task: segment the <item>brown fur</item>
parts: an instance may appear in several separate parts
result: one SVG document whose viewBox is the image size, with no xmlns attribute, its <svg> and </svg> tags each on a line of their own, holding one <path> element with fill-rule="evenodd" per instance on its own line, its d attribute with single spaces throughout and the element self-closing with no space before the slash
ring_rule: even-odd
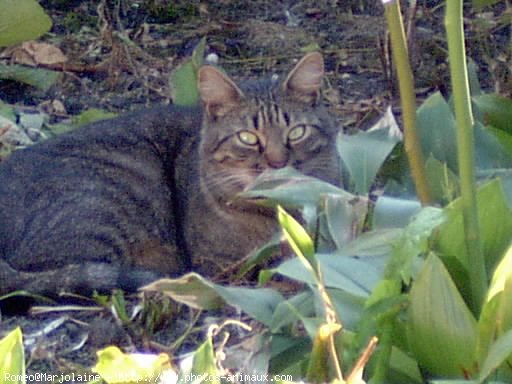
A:
<svg viewBox="0 0 512 384">
<path fill-rule="evenodd" d="M 160 276 L 174 275 L 191 268 L 210 275 L 265 243 L 277 228 L 272 210 L 232 199 L 265 170 L 291 166 L 306 174 L 337 184 L 341 182 L 335 146 L 336 125 L 320 104 L 320 91 L 323 75 L 323 61 L 320 54 L 312 53 L 304 57 L 281 83 L 259 81 L 238 86 L 219 70 L 209 66 L 200 69 L 197 83 L 204 108 L 158 107 L 103 121 L 16 152 L 0 166 L 0 293 L 22 288 L 41 293 L 55 293 L 60 290 L 87 291 L 93 289 L 106 290 L 116 287 L 134 289 Z"/>
</svg>

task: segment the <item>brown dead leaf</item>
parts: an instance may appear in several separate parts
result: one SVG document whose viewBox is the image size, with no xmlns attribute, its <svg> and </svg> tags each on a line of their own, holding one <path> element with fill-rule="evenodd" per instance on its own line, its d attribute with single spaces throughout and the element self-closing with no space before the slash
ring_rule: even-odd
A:
<svg viewBox="0 0 512 384">
<path fill-rule="evenodd" d="M 35 66 L 40 64 L 47 65 L 62 63 L 66 62 L 67 58 L 59 48 L 51 44 L 32 41 L 22 43 L 21 45 L 9 49 L 8 51 L 4 52 L 4 56 L 7 55 L 13 63 Z"/>
<path fill-rule="evenodd" d="M 54 64 L 66 62 L 67 58 L 61 50 L 57 47 L 53 45 L 46 43 L 42 43 L 31 41 L 22 43 L 21 47 L 31 54 L 37 64 Z"/>
</svg>

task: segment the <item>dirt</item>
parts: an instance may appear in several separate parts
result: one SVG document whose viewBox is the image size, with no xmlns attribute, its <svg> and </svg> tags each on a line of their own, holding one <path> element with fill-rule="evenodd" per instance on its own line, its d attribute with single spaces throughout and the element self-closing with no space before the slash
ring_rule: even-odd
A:
<svg viewBox="0 0 512 384">
<path fill-rule="evenodd" d="M 46 111 L 51 122 L 62 121 L 92 107 L 119 113 L 153 104 L 172 102 L 172 92 L 169 77 L 173 70 L 188 57 L 202 37 L 207 36 L 207 54 L 217 54 L 220 65 L 236 78 L 284 72 L 308 50 L 318 49 L 324 54 L 327 74 L 325 98 L 346 131 L 368 128 L 391 103 L 399 116 L 399 105 L 393 77 L 383 9 L 379 2 L 362 0 L 340 1 L 317 0 L 313 1 L 206 1 L 120 0 L 72 1 L 47 0 L 39 1 L 53 19 L 53 29 L 42 40 L 60 48 L 68 59 L 65 65 L 53 65 L 62 77 L 50 90 L 44 92 L 10 81 L 0 81 L 0 100 L 37 111 Z M 60 373 L 85 372 L 96 361 L 95 350 L 110 344 L 118 344 L 128 351 L 166 351 L 175 356 L 201 339 L 204 325 L 177 348 L 172 344 L 190 324 L 195 315 L 192 311 L 170 305 L 150 327 L 143 313 L 121 326 L 107 305 L 95 310 L 62 311 L 48 314 L 12 313 L 18 302 L 1 305 L 4 313 L 0 323 L 0 336 L 19 325 L 24 332 L 29 373 L 44 372 Z M 437 90 L 448 92 L 446 45 L 442 28 L 443 8 L 440 1 L 427 1 L 418 8 L 410 46 L 419 99 Z M 510 75 L 506 70 L 510 30 L 497 21 L 503 10 L 497 6 L 485 17 L 476 11 L 475 23 L 468 26 L 468 48 L 479 65 L 479 74 L 486 89 L 497 89 L 506 94 L 512 91 Z M 136 297 L 129 300 L 127 308 L 132 309 L 140 301 Z M 57 100 L 65 109 L 56 111 L 49 108 Z M 488 24 L 478 28 L 477 20 L 486 20 Z M 97 304 L 90 300 L 85 303 L 89 309 Z"/>
</svg>

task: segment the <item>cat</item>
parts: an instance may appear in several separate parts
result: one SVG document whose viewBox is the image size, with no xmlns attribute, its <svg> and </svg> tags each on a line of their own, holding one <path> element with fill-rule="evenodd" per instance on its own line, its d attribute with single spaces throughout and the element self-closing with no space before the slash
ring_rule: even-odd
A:
<svg viewBox="0 0 512 384">
<path fill-rule="evenodd" d="M 273 210 L 234 197 L 254 181 L 262 171 L 290 166 L 306 174 L 340 186 L 342 180 L 335 143 L 338 130 L 335 121 L 322 105 L 321 90 L 324 74 L 324 63 L 321 53 L 313 52 L 304 56 L 281 82 L 260 80 L 237 85 L 220 70 L 206 64 L 197 72 L 201 107 L 160 106 L 130 113 L 113 119 L 101 121 L 17 151 L 0 163 L 0 294 L 23 288 L 34 293 L 50 295 L 65 291 L 82 293 L 120 288 L 131 291 L 162 276 L 174 276 L 191 269 L 210 276 L 265 243 L 278 229 Z"/>
</svg>

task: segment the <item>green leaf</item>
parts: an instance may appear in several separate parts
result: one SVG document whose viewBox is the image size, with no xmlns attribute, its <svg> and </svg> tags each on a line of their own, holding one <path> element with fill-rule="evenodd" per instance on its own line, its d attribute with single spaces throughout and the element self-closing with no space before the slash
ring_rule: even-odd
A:
<svg viewBox="0 0 512 384">
<path fill-rule="evenodd" d="M 462 298 L 445 267 L 436 255 L 431 253 L 424 264 L 410 292 L 410 303 L 408 311 L 407 328 L 407 333 L 410 346 L 420 365 L 428 370 L 431 375 L 455 378 L 463 378 L 475 368 L 472 353 L 475 346 L 477 334 L 476 321 Z"/>
<path fill-rule="evenodd" d="M 394 242 L 391 257 L 386 267 L 385 276 L 398 282 L 404 282 L 408 285 L 413 275 L 415 263 L 420 255 L 425 254 L 429 249 L 429 240 L 433 231 L 445 221 L 446 216 L 441 209 L 433 207 L 425 207 L 411 218 L 410 222 L 402 232 L 400 237 Z"/>
<path fill-rule="evenodd" d="M 403 198 L 394 197 L 383 195 L 376 202 L 372 217 L 372 228 L 382 230 L 380 229 L 393 228 L 401 228 L 407 225 L 413 215 L 421 210 L 421 205 L 420 201 Z"/>
<path fill-rule="evenodd" d="M 275 233 L 272 237 L 268 242 L 261 247 L 256 249 L 248 256 L 247 260 L 237 274 L 235 278 L 239 279 L 251 270 L 258 265 L 263 265 L 281 250 L 281 233 Z M 260 283 L 264 283 L 262 280 Z"/>
<path fill-rule="evenodd" d="M 317 205 L 319 199 L 326 194 L 331 194 L 340 196 L 348 201 L 355 199 L 355 196 L 333 185 L 321 180 L 303 174 L 290 167 L 286 167 L 282 169 L 267 171 L 258 176 L 254 182 L 244 191 L 238 195 L 238 198 L 256 200 L 271 206 L 275 206 L 279 204 L 287 207 L 298 208 L 308 205 Z"/>
<path fill-rule="evenodd" d="M 480 236 L 486 261 L 487 271 L 493 271 L 497 263 L 508 247 L 512 230 L 512 213 L 508 205 L 499 179 L 495 179 L 480 187 L 477 191 L 477 200 L 480 232 Z M 468 261 L 466 257 L 466 252 L 463 229 L 462 206 L 462 201 L 458 198 L 445 208 L 448 220 L 438 228 L 433 239 L 433 247 L 443 258 L 451 258 L 458 259 L 461 265 L 467 269 Z M 458 287 L 460 282 L 456 281 Z"/>
<path fill-rule="evenodd" d="M 25 376 L 25 369 L 24 350 L 21 329 L 18 327 L 7 334 L 4 338 L 0 340 L 0 376 L 5 383 L 22 384 L 26 383 Z"/>
<path fill-rule="evenodd" d="M 354 184 L 356 194 L 365 195 L 369 193 L 370 188 L 374 181 L 378 171 L 395 146 L 401 139 L 401 135 L 393 116 L 389 109 L 385 116 L 373 127 L 367 131 L 361 131 L 354 135 L 339 135 L 337 142 L 338 152 L 343 163 L 347 169 Z"/>
<path fill-rule="evenodd" d="M 172 370 L 169 356 L 164 353 L 158 355 L 137 353 L 135 354 L 125 354 L 118 348 L 114 346 L 110 346 L 97 352 L 98 358 L 98 362 L 92 369 L 93 372 L 98 373 L 107 384 L 120 383 L 133 384 L 142 382 L 153 383 L 157 383 L 164 372 L 167 371 L 166 373 L 171 371 L 175 374 Z"/>
<path fill-rule="evenodd" d="M 0 64 L 0 79 L 9 80 L 13 80 L 33 86 L 43 91 L 47 91 L 50 87 L 56 83 L 61 76 L 61 73 L 41 68 L 36 68 L 17 65 L 8 65 Z"/>
<path fill-rule="evenodd" d="M 272 358 L 270 362 L 270 372 L 284 374 L 292 374 L 297 378 L 304 377 L 303 363 L 311 350 L 311 340 L 305 337 L 299 338 L 291 336 L 279 334 L 277 334 L 272 337 Z"/>
<path fill-rule="evenodd" d="M 215 285 L 215 289 L 222 297 L 225 302 L 230 305 L 238 308 L 254 319 L 268 326 L 271 326 L 273 314 L 277 306 L 285 300 L 281 294 L 273 289 L 265 288 L 225 287 L 221 285 Z"/>
<path fill-rule="evenodd" d="M 33 40 L 41 36 L 51 28 L 52 22 L 50 18 L 36 0 L 0 0 L 0 8 L 3 12 L 0 12 L 0 47 L 15 45 L 24 41 Z"/>
<path fill-rule="evenodd" d="M 315 269 L 315 251 L 313 241 L 309 235 L 303 227 L 290 215 L 280 206 L 278 208 L 278 220 L 283 230 L 285 236 L 290 245 L 295 253 L 305 265 Z"/>
<path fill-rule="evenodd" d="M 223 306 L 224 302 L 222 298 L 216 290 L 215 285 L 196 273 L 189 273 L 181 277 L 174 279 L 160 279 L 140 289 L 147 291 L 155 291 L 160 292 L 170 297 L 174 300 L 182 303 L 194 308 L 208 310 L 217 309 Z"/>
<path fill-rule="evenodd" d="M 156 291 L 170 297 L 174 300 L 185 304 L 195 308 L 207 310 L 217 309 L 227 304 L 237 307 L 255 319 L 265 324 L 270 326 L 272 315 L 274 310 L 284 299 L 280 293 L 274 290 L 267 288 L 224 287 L 224 286 L 212 283 L 196 273 L 189 273 L 177 279 L 160 279 L 142 288 L 145 291 Z"/>
<path fill-rule="evenodd" d="M 298 320 L 301 320 L 314 314 L 314 297 L 311 291 L 307 290 L 291 297 L 288 299 L 279 303 L 276 307 L 272 315 L 272 320 L 271 329 L 273 333 L 277 333 L 282 328 L 294 323 Z"/>
<path fill-rule="evenodd" d="M 484 95 L 474 96 L 472 99 L 482 117 L 482 123 L 485 125 L 490 125 L 501 130 L 512 134 L 512 100 L 503 96 L 496 94 L 482 94 Z"/>
<path fill-rule="evenodd" d="M 489 349 L 489 352 L 480 370 L 479 381 L 481 383 L 507 359 L 512 353 L 512 329 L 511 329 L 494 342 Z"/>
<path fill-rule="evenodd" d="M 388 377 L 393 377 L 393 384 L 397 384 L 401 383 L 406 384 L 420 384 L 424 383 L 416 360 L 403 351 L 396 347 L 392 347 L 392 351 L 389 363 L 389 372 Z"/>
<path fill-rule="evenodd" d="M 364 306 L 365 300 L 358 296 L 352 295 L 342 290 L 327 288 L 326 290 L 331 300 L 338 317 L 345 330 L 355 330 L 359 327 Z"/>
<path fill-rule="evenodd" d="M 484 305 L 479 320 L 479 335 L 476 356 L 482 365 L 483 359 L 487 356 L 489 348 L 495 339 L 496 339 L 512 328 L 512 303 L 510 299 L 512 295 L 512 247 L 509 248 L 505 255 L 498 265 L 494 272 Z"/>
<path fill-rule="evenodd" d="M 220 376 L 217 368 L 215 354 L 211 335 L 208 335 L 207 340 L 194 352 L 193 356 L 192 367 L 186 367 L 180 371 L 180 374 L 178 383 L 186 384 L 189 383 L 198 384 L 203 382 L 215 384 L 220 384 Z"/>
<path fill-rule="evenodd" d="M 421 144 L 425 158 L 432 156 L 442 162 L 447 164 L 452 171 L 457 172 L 457 156 L 456 125 L 453 113 L 446 101 L 440 93 L 436 92 L 426 99 L 417 111 L 417 126 Z"/>
<path fill-rule="evenodd" d="M 475 162 L 477 169 L 491 169 L 512 166 L 512 152 L 508 151 L 506 146 L 509 144 L 510 139 L 506 140 L 504 132 L 498 135 L 492 134 L 496 132 L 496 130 L 492 128 L 488 128 L 484 126 L 477 120 L 474 125 L 475 149 Z"/>
<path fill-rule="evenodd" d="M 199 94 L 197 86 L 197 73 L 203 62 L 204 54 L 206 43 L 206 38 L 202 38 L 194 50 L 191 58 L 187 60 L 174 71 L 170 80 L 173 91 L 173 96 L 174 104 L 178 105 L 187 106 L 196 105 L 199 101 Z"/>
<path fill-rule="evenodd" d="M 382 277 L 383 272 L 377 263 L 375 263 L 373 258 L 366 259 L 361 257 L 361 259 L 343 256 L 336 254 L 317 254 L 318 265 L 321 271 L 324 285 L 328 288 L 335 288 L 355 296 L 366 298 Z M 274 271 L 295 280 L 309 284 L 315 284 L 316 280 L 298 259 L 290 259 L 280 264 Z"/>
<path fill-rule="evenodd" d="M 430 156 L 425 164 L 427 177 L 429 183 L 430 191 L 434 200 L 444 205 L 454 200 L 458 196 L 460 195 L 460 190 L 459 181 L 457 175 L 448 168 L 446 164 Z"/>
<path fill-rule="evenodd" d="M 324 209 L 327 226 L 331 237 L 336 245 L 337 249 L 342 248 L 361 233 L 368 210 L 368 200 L 357 198 L 348 200 L 345 196 L 329 194 L 323 197 L 322 201 Z"/>
<path fill-rule="evenodd" d="M 368 257 L 377 257 L 386 256 L 390 254 L 394 243 L 402 233 L 401 229 L 394 228 L 390 229 L 382 229 L 365 232 L 349 243 L 345 245 L 342 249 L 337 251 L 338 254 L 346 256 L 357 256 L 361 258 Z"/>
</svg>

